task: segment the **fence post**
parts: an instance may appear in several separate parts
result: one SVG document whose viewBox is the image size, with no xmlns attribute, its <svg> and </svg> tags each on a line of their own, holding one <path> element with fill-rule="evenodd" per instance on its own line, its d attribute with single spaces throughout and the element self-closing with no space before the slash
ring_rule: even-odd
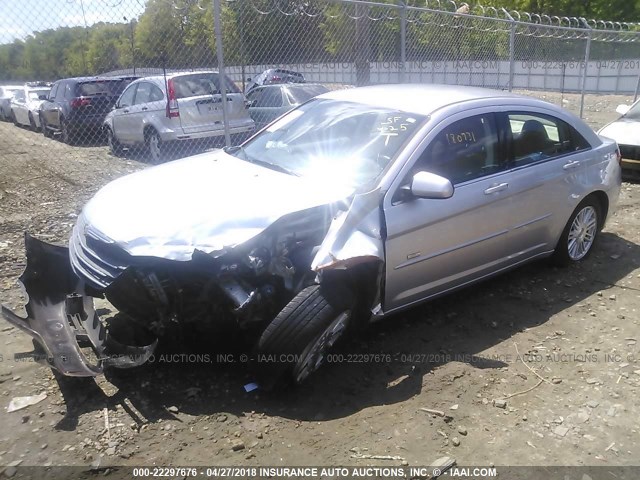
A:
<svg viewBox="0 0 640 480">
<path fill-rule="evenodd" d="M 231 146 L 228 114 L 226 77 L 225 75 L 222 39 L 221 18 L 221 9 L 220 0 L 213 0 L 214 18 L 214 27 L 216 44 L 218 68 L 220 79 L 220 85 L 222 101 L 223 122 L 224 130 L 225 144 L 227 147 Z"/>
<path fill-rule="evenodd" d="M 398 4 L 400 5 L 400 53 L 401 58 L 400 75 L 400 82 L 403 83 L 406 81 L 406 40 L 407 12 L 406 5 L 403 0 L 398 0 Z"/>
<path fill-rule="evenodd" d="M 509 59 L 509 85 L 508 89 L 510 93 L 513 89 L 514 78 L 515 72 L 515 33 L 516 23 L 513 17 L 509 13 L 506 9 L 502 8 L 503 12 L 510 22 L 510 36 Z"/>
<path fill-rule="evenodd" d="M 591 42 L 592 34 L 592 30 L 590 26 L 584 18 L 580 18 L 581 22 L 583 23 L 584 27 L 588 29 L 588 33 L 586 49 L 585 54 L 584 67 L 582 71 L 581 86 L 580 117 L 583 118 L 584 104 L 585 93 L 586 87 L 586 80 L 590 55 Z"/>
</svg>

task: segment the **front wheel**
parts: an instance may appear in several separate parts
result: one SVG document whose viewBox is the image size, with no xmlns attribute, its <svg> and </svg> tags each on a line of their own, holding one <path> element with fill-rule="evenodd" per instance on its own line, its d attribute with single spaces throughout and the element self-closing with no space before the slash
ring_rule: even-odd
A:
<svg viewBox="0 0 640 480">
<path fill-rule="evenodd" d="M 62 118 L 60 122 L 61 134 L 61 138 L 64 144 L 72 145 L 75 143 L 75 139 L 66 120 L 67 119 Z"/>
<path fill-rule="evenodd" d="M 601 208 L 599 202 L 594 197 L 589 197 L 579 204 L 574 211 L 566 225 L 563 231 L 554 253 L 553 258 L 554 263 L 560 266 L 565 266 L 586 259 L 591 253 L 602 225 L 601 212 Z"/>
<path fill-rule="evenodd" d="M 339 338 L 343 336 L 349 324 L 350 314 L 348 310 L 339 311 L 333 308 L 325 298 L 319 285 L 314 285 L 304 289 L 293 298 L 267 327 L 261 336 L 257 348 L 259 357 L 267 360 L 262 364 L 258 365 L 263 387 L 268 388 L 281 381 L 292 381 L 299 384 L 321 366 L 325 359 L 327 353 Z"/>
<path fill-rule="evenodd" d="M 30 128 L 31 130 L 35 131 L 39 130 L 38 129 L 33 116 L 31 112 L 29 112 L 28 117 Z"/>
<path fill-rule="evenodd" d="M 45 119 L 43 115 L 40 115 L 40 122 L 41 130 L 45 138 L 51 138 L 53 135 L 47 124 Z"/>
<path fill-rule="evenodd" d="M 122 146 L 115 136 L 111 128 L 106 127 L 107 135 L 107 140 L 110 151 L 114 156 L 118 157 L 122 156 L 123 152 L 123 148 Z"/>
</svg>

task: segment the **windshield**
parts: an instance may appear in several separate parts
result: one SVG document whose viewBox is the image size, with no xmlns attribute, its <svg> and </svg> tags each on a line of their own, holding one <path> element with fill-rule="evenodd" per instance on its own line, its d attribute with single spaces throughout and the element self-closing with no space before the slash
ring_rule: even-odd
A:
<svg viewBox="0 0 640 480">
<path fill-rule="evenodd" d="M 624 116 L 627 118 L 635 120 L 640 120 L 640 102 L 636 102 Z"/>
<path fill-rule="evenodd" d="M 294 175 L 311 178 L 320 182 L 340 183 L 355 188 L 377 178 L 427 117 L 374 106 L 328 99 L 315 99 L 287 114 L 232 153 L 239 158 L 268 166 Z"/>
<path fill-rule="evenodd" d="M 198 96 L 220 94 L 220 75 L 217 73 L 197 73 L 195 74 L 185 75 L 174 77 L 173 80 L 175 87 L 176 95 L 178 99 Z M 236 85 L 231 81 L 229 77 L 225 76 L 226 93 L 238 93 L 240 92 Z"/>
</svg>

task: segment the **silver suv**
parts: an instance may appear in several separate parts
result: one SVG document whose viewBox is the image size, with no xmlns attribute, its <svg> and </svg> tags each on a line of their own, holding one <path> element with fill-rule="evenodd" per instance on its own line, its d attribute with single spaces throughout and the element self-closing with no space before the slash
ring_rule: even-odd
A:
<svg viewBox="0 0 640 480">
<path fill-rule="evenodd" d="M 114 108 L 105 119 L 104 124 L 110 148 L 114 155 L 121 155 L 124 148 L 143 147 L 147 148 L 152 161 L 156 163 L 164 159 L 170 142 L 182 142 L 214 137 L 223 137 L 224 131 L 220 74 L 215 71 L 198 71 L 200 72 L 174 73 L 165 76 L 156 76 L 143 78 L 133 82 L 123 91 Z M 255 129 L 255 125 L 248 112 L 244 96 L 230 79 L 226 77 L 227 100 L 230 132 L 236 142 L 246 137 Z"/>
</svg>

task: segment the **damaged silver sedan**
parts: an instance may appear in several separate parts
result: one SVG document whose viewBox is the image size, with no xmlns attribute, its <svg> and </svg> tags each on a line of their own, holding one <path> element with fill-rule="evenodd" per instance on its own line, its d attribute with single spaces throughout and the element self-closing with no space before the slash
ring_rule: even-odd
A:
<svg viewBox="0 0 640 480">
<path fill-rule="evenodd" d="M 278 119 L 241 146 L 194 156 L 141 171 L 114 181 L 100 190 L 83 208 L 67 248 L 50 245 L 26 235 L 27 267 L 21 278 L 29 298 L 24 319 L 3 307 L 4 317 L 33 337 L 50 366 L 69 376 L 99 375 L 105 367 L 131 367 L 146 362 L 161 339 L 182 326 L 229 324 L 251 336 L 257 352 L 286 360 L 268 365 L 267 378 L 301 381 L 320 366 L 327 351 L 343 335 L 400 310 L 535 259 L 549 257 L 564 265 L 586 259 L 615 205 L 620 191 L 620 156 L 615 142 L 599 137 L 575 116 L 548 103 L 503 92 L 465 87 L 399 85 L 369 87 L 328 93 L 314 99 Z M 94 311 L 92 297 L 103 297 L 146 333 L 150 341 L 129 345 L 115 339 Z"/>
</svg>

